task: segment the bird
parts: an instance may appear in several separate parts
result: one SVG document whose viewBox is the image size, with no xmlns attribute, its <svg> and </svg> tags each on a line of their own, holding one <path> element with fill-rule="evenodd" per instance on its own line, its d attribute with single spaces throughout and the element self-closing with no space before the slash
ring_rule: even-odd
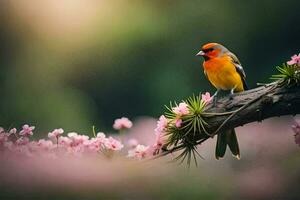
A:
<svg viewBox="0 0 300 200">
<path fill-rule="evenodd" d="M 234 54 L 221 44 L 217 43 L 208 43 L 203 45 L 200 51 L 196 55 L 204 58 L 203 66 L 204 70 L 204 73 L 211 84 L 217 89 L 213 96 L 214 102 L 216 102 L 218 93 L 221 90 L 230 91 L 230 100 L 235 92 L 241 92 L 248 89 L 246 82 L 246 75 L 242 66 L 236 55 Z M 231 129 L 224 131 L 217 134 L 217 142 L 216 146 L 215 155 L 216 159 L 223 158 L 226 152 L 227 144 L 231 151 L 233 156 L 240 160 L 240 151 L 236 134 L 234 129 Z"/>
</svg>

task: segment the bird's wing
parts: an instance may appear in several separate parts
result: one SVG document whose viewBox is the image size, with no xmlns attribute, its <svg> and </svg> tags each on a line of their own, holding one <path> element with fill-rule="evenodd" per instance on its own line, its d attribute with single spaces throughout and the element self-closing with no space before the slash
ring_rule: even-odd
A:
<svg viewBox="0 0 300 200">
<path fill-rule="evenodd" d="M 232 53 L 227 54 L 231 57 L 232 61 L 235 66 L 237 72 L 241 77 L 243 84 L 244 90 L 248 89 L 246 82 L 246 75 L 242 66 L 241 65 L 241 64 L 237 57 Z"/>
</svg>

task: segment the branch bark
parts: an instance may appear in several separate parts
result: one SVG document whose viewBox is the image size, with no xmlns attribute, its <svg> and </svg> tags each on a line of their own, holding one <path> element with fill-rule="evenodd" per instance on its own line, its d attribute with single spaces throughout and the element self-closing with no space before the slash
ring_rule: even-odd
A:
<svg viewBox="0 0 300 200">
<path fill-rule="evenodd" d="M 300 87 L 296 86 L 292 87 L 282 86 L 276 83 L 275 83 L 238 93 L 231 97 L 225 97 L 219 100 L 215 106 L 209 105 L 206 111 L 208 113 L 221 113 L 233 111 L 240 109 L 240 110 L 228 119 L 229 115 L 213 115 L 207 118 L 206 120 L 209 125 L 208 130 L 210 132 L 214 132 L 223 124 L 223 126 L 219 129 L 220 131 L 237 127 L 249 123 L 257 121 L 259 122 L 265 119 L 278 116 L 289 115 L 295 115 L 300 113 Z M 224 124 L 222 123 L 226 120 L 228 121 Z"/>
<path fill-rule="evenodd" d="M 281 85 L 278 81 L 270 84 L 259 87 L 229 96 L 219 99 L 215 105 L 211 104 L 207 106 L 206 110 L 202 113 L 205 120 L 209 126 L 205 128 L 209 135 L 203 133 L 197 134 L 195 144 L 200 144 L 222 131 L 235 128 L 253 122 L 259 122 L 268 118 L 286 115 L 295 115 L 300 113 L 300 87 L 298 86 L 289 87 L 285 85 Z M 182 144 L 177 146 L 173 146 L 170 150 L 166 147 L 162 148 L 163 152 L 156 157 L 160 157 L 182 149 L 185 146 Z M 198 130 L 202 132 L 204 130 Z"/>
</svg>

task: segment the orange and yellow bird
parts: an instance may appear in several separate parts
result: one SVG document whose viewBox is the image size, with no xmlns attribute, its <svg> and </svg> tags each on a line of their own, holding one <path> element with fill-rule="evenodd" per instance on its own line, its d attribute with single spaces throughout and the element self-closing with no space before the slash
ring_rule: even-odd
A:
<svg viewBox="0 0 300 200">
<path fill-rule="evenodd" d="M 197 56 L 202 56 L 204 59 L 203 65 L 205 74 L 208 79 L 213 86 L 217 89 L 214 95 L 214 100 L 216 100 L 217 95 L 220 90 L 230 90 L 231 95 L 235 92 L 240 92 L 246 90 L 247 88 L 245 80 L 246 76 L 244 71 L 237 57 L 232 53 L 225 47 L 220 44 L 216 43 L 208 43 L 203 46 Z M 224 132 L 218 133 L 217 139 L 216 150 L 215 155 L 217 159 L 224 157 L 226 150 L 227 145 L 228 145 L 233 155 L 234 156 L 239 159 L 240 157 L 240 152 L 238 143 L 235 131 L 232 129 Z"/>
</svg>

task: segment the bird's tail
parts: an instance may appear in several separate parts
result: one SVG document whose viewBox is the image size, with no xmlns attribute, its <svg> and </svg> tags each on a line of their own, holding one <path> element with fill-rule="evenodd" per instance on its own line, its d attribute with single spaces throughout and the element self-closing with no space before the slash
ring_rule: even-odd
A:
<svg viewBox="0 0 300 200">
<path fill-rule="evenodd" d="M 216 159 L 223 158 L 225 154 L 227 146 L 228 145 L 232 153 L 232 155 L 238 159 L 240 159 L 240 152 L 238 142 L 235 131 L 234 129 L 230 129 L 228 130 L 227 130 L 218 134 L 217 139 L 216 149 L 215 154 Z"/>
<path fill-rule="evenodd" d="M 249 88 L 244 78 L 242 78 L 243 88 L 244 90 L 248 90 Z"/>
</svg>

